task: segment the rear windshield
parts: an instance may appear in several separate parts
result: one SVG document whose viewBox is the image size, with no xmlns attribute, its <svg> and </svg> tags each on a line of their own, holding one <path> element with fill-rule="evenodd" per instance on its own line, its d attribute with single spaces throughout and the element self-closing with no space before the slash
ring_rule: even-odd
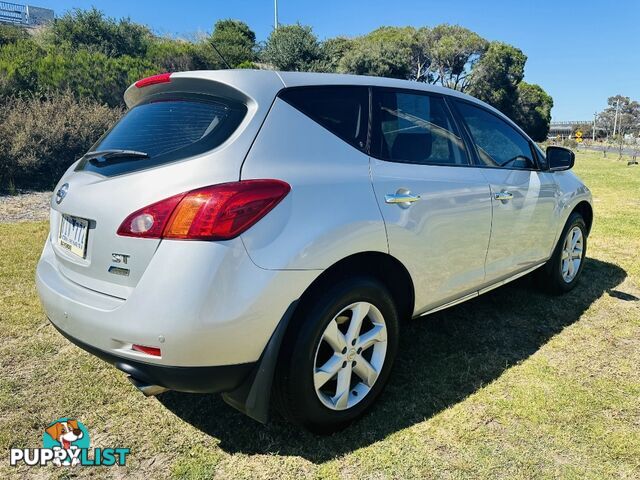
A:
<svg viewBox="0 0 640 480">
<path fill-rule="evenodd" d="M 93 146 L 76 168 L 77 171 L 92 171 L 107 176 L 111 176 L 153 167 L 199 154 L 215 148 L 228 139 L 240 123 L 246 112 L 245 105 L 225 100 L 204 98 L 169 98 L 155 99 L 134 107 L 109 131 Z M 108 155 L 92 158 L 91 152 L 125 150 L 143 153 L 148 157 L 139 156 Z"/>
</svg>

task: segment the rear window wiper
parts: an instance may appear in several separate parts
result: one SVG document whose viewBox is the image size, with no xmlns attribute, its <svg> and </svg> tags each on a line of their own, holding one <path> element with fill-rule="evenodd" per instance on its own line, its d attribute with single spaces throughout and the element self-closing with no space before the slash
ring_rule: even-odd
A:
<svg viewBox="0 0 640 480">
<path fill-rule="evenodd" d="M 138 151 L 134 150 L 118 149 L 112 149 L 106 150 L 93 151 L 86 153 L 82 158 L 82 160 L 90 160 L 100 158 L 116 158 L 120 157 L 143 158 L 149 158 L 150 156 L 145 152 Z"/>
</svg>

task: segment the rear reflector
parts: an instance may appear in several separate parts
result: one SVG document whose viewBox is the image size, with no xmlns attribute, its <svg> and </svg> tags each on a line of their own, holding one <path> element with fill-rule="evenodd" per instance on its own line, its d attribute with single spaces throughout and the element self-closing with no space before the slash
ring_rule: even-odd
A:
<svg viewBox="0 0 640 480">
<path fill-rule="evenodd" d="M 135 82 L 135 87 L 140 88 L 151 85 L 156 84 L 162 83 L 166 83 L 170 82 L 171 73 L 163 73 L 144 78 Z"/>
<path fill-rule="evenodd" d="M 290 192 L 290 186 L 285 181 L 267 179 L 269 180 L 247 180 L 211 186 L 176 195 L 138 210 L 127 217 L 118 229 L 118 235 L 145 238 L 164 238 L 188 240 L 227 240 L 237 237 L 256 223 L 278 204 Z"/>
<path fill-rule="evenodd" d="M 160 357 L 161 355 L 161 350 L 160 348 L 144 346 L 135 344 L 132 345 L 132 350 L 138 351 L 149 355 Z"/>
</svg>

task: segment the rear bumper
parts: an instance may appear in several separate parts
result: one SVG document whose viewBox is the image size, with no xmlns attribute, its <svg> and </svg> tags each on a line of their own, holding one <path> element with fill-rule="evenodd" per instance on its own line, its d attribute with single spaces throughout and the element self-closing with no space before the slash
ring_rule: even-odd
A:
<svg viewBox="0 0 640 480">
<path fill-rule="evenodd" d="M 176 391 L 196 393 L 214 393 L 229 392 L 239 387 L 242 382 L 256 366 L 256 362 L 241 364 L 203 367 L 181 367 L 152 364 L 119 356 L 92 346 L 79 340 L 58 327 L 52 322 L 55 328 L 65 337 L 77 346 L 103 360 L 136 379 L 152 385 L 157 385 Z"/>
<path fill-rule="evenodd" d="M 231 372 L 238 370 L 237 365 L 253 364 L 258 360 L 285 311 L 320 272 L 316 271 L 280 271 L 260 269 L 250 260 L 240 240 L 236 239 L 228 242 L 198 242 L 162 241 L 134 291 L 124 300 L 91 290 L 68 279 L 60 270 L 50 242 L 47 241 L 36 271 L 36 286 L 46 315 L 55 326 L 86 349 L 104 358 L 98 351 L 125 361 L 112 361 L 126 365 L 151 365 L 166 368 L 164 377 L 173 379 L 172 368 L 195 368 L 229 367 Z M 154 356 L 132 349 L 134 344 L 161 349 L 161 356 Z M 152 369 L 146 368 L 146 376 L 152 376 Z M 227 370 L 220 370 L 222 377 L 227 377 Z M 222 385 L 229 383 L 223 378 Z"/>
</svg>

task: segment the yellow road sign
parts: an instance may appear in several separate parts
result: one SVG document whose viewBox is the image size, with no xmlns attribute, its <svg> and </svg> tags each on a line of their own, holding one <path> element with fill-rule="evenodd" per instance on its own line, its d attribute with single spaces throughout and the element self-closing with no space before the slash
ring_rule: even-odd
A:
<svg viewBox="0 0 640 480">
<path fill-rule="evenodd" d="M 581 143 L 583 142 L 583 138 L 581 137 L 577 137 L 576 140 L 577 143 Z"/>
<path fill-rule="evenodd" d="M 577 138 L 582 138 L 583 134 L 580 130 L 576 131 L 575 136 Z"/>
</svg>

